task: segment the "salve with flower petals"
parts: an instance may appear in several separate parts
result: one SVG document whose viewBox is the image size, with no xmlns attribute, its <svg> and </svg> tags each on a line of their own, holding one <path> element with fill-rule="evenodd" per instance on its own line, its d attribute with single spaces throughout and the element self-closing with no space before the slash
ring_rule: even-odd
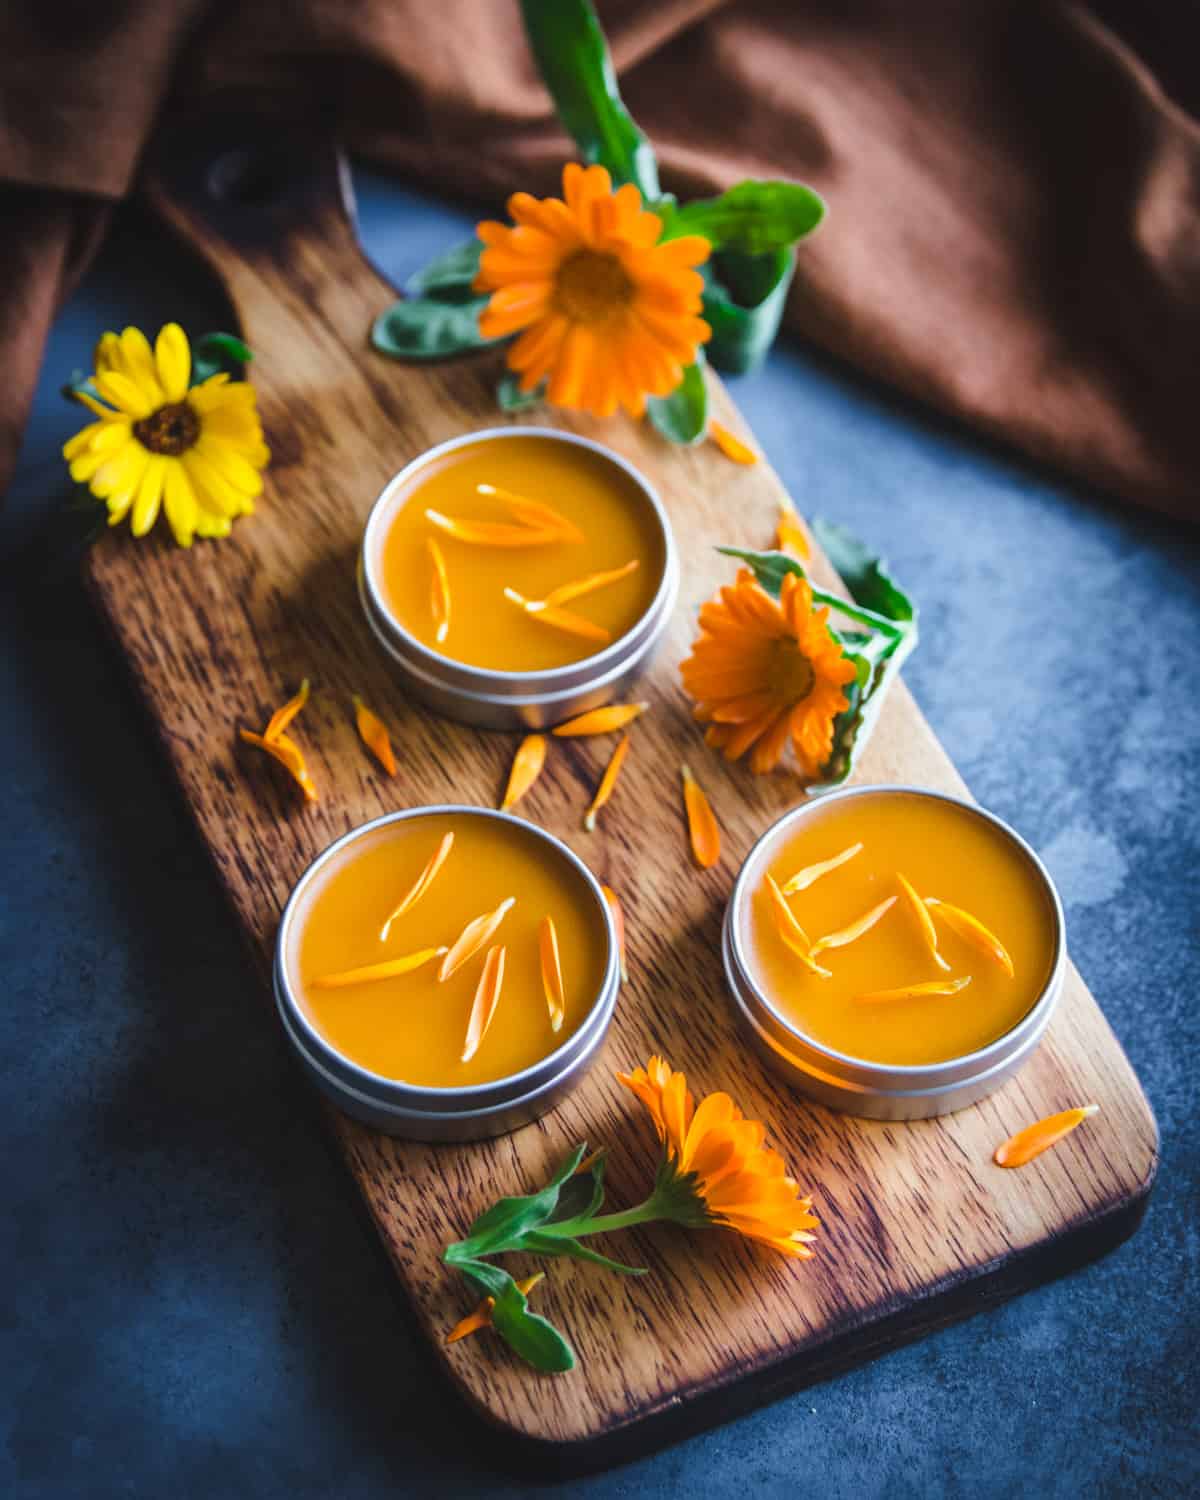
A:
<svg viewBox="0 0 1200 1500">
<path fill-rule="evenodd" d="M 547 436 L 519 434 L 453 445 L 414 472 L 393 506 L 378 556 L 378 579 L 383 605 L 399 625 L 426 648 L 466 665 L 508 673 L 542 671 L 586 660 L 627 635 L 649 610 L 662 585 L 666 559 L 662 524 L 637 481 L 600 451 Z"/>
<path fill-rule="evenodd" d="M 518 1075 L 569 1041 L 591 1012 L 604 985 L 609 956 L 604 909 L 579 872 L 536 831 L 497 814 L 449 812 L 411 816 L 377 825 L 347 842 L 299 892 L 284 956 L 289 988 L 306 1020 L 339 1055 L 378 1076 L 432 1089 L 459 1088 Z"/>
<path fill-rule="evenodd" d="M 813 804 L 777 844 L 751 890 L 743 919 L 748 972 L 775 1012 L 804 1036 L 844 1057 L 900 1066 L 933 1065 L 973 1053 L 1011 1032 L 1043 995 L 1058 956 L 1055 909 L 1045 881 L 1017 843 L 992 822 L 956 801 L 903 791 L 881 789 Z"/>
</svg>

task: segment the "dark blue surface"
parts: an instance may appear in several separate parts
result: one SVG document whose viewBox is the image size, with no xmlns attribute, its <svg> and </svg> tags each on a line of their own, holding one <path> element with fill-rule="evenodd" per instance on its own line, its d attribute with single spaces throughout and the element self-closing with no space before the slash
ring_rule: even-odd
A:
<svg viewBox="0 0 1200 1500">
<path fill-rule="evenodd" d="M 23 1500 L 71 1496 L 365 1498 L 392 1494 L 517 1495 L 527 1490 L 435 1375 L 279 1044 L 228 915 L 121 666 L 89 612 L 54 518 L 68 493 L 57 448 L 82 421 L 55 394 L 104 328 L 178 317 L 195 333 L 228 320 L 219 296 L 146 225 L 128 220 L 57 324 L 19 473 L 2 518 L 0 753 L 6 785 L 0 913 L 6 1213 L 0 1231 L 3 1314 L 1 1494 Z M 542 1488 L 547 1495 L 918 1497 L 1186 1496 L 1200 1486 L 1196 1441 L 1197 1121 L 1200 718 L 1193 661 L 1200 638 L 1200 571 L 1194 537 L 1031 472 L 788 345 L 734 393 L 802 509 L 842 520 L 883 549 L 924 608 L 922 646 L 905 675 L 976 795 L 1026 834 L 1051 863 L 1066 902 L 1073 952 L 1147 1087 L 1163 1130 L 1163 1166 L 1148 1216 L 1136 1238 L 1100 1264 L 870 1365 L 628 1468 Z M 467 219 L 377 180 L 360 178 L 364 237 L 377 263 L 397 277 L 461 234 Z"/>
</svg>

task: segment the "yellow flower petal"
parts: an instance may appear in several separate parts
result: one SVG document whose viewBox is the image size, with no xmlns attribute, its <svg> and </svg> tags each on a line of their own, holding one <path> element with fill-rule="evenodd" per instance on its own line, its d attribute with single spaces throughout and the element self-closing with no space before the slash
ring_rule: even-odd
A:
<svg viewBox="0 0 1200 1500">
<path fill-rule="evenodd" d="M 148 460 L 134 499 L 131 521 L 131 530 L 134 536 L 144 536 L 152 527 L 159 513 L 168 461 L 164 455 L 152 454 Z"/>
<path fill-rule="evenodd" d="M 169 323 L 162 328 L 157 338 L 155 348 L 155 362 L 158 378 L 168 402 L 182 402 L 187 391 L 191 370 L 191 356 L 189 343 L 185 333 L 177 323 Z"/>
</svg>

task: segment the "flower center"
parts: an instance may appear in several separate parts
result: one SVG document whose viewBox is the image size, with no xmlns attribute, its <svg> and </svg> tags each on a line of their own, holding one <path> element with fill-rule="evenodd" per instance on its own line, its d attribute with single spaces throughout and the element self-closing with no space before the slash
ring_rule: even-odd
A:
<svg viewBox="0 0 1200 1500">
<path fill-rule="evenodd" d="M 635 289 L 634 284 L 617 258 L 611 254 L 582 249 L 568 257 L 559 268 L 555 282 L 556 301 L 559 308 L 572 322 L 593 323 L 603 321 L 631 302 Z"/>
<path fill-rule="evenodd" d="M 775 642 L 767 674 L 768 685 L 772 694 L 778 699 L 793 705 L 801 702 L 809 696 L 815 685 L 815 673 L 811 662 L 800 649 L 797 641 L 792 637 L 783 637 Z"/>
<path fill-rule="evenodd" d="M 133 425 L 133 434 L 142 445 L 154 453 L 177 456 L 194 445 L 200 434 L 199 418 L 187 401 L 164 405 Z"/>
</svg>

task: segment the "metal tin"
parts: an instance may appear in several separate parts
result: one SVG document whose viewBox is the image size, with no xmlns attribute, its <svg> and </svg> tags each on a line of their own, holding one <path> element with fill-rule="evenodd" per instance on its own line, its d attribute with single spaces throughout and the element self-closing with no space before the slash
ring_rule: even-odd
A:
<svg viewBox="0 0 1200 1500">
<path fill-rule="evenodd" d="M 359 595 L 366 618 L 378 641 L 399 669 L 411 694 L 437 713 L 478 727 L 510 730 L 543 729 L 617 698 L 649 661 L 663 637 L 678 595 L 680 570 L 677 551 L 667 516 L 656 491 L 630 463 L 604 446 L 582 436 L 543 427 L 510 426 L 469 433 L 436 446 L 415 459 L 390 480 L 372 507 L 365 527 L 358 569 Z M 512 437 L 535 437 L 583 448 L 602 457 L 634 482 L 662 537 L 664 564 L 659 587 L 649 607 L 628 633 L 588 658 L 560 667 L 528 672 L 507 672 L 460 663 L 428 648 L 403 627 L 386 606 L 377 573 L 383 537 L 403 491 L 423 468 L 454 449 L 484 441 Z"/>
<path fill-rule="evenodd" d="M 612 916 L 597 880 L 582 862 L 561 840 L 510 814 L 476 807 L 437 805 L 393 813 L 364 824 L 337 840 L 312 862 L 295 886 L 282 915 L 276 943 L 274 986 L 278 1012 L 287 1037 L 312 1083 L 344 1112 L 389 1135 L 424 1141 L 468 1141 L 502 1135 L 545 1114 L 581 1080 L 602 1044 L 612 1017 L 619 987 L 617 938 Z M 480 817 L 516 824 L 580 873 L 603 921 L 607 939 L 604 976 L 591 1009 L 575 1033 L 553 1052 L 525 1070 L 498 1080 L 462 1087 L 433 1089 L 375 1075 L 336 1050 L 312 1025 L 297 1000 L 289 980 L 287 955 L 299 897 L 321 869 L 350 843 L 385 826 L 412 818 L 444 814 Z"/>
<path fill-rule="evenodd" d="M 803 805 L 782 817 L 760 838 L 743 863 L 725 913 L 722 946 L 726 978 L 745 1030 L 772 1070 L 797 1089 L 833 1109 L 863 1117 L 887 1120 L 921 1119 L 952 1112 L 975 1103 L 996 1089 L 1027 1060 L 1039 1043 L 1061 994 L 1066 964 L 1065 925 L 1061 903 L 1050 876 L 1032 848 L 1000 818 L 963 799 L 911 786 L 866 786 L 835 792 Z M 1032 1007 L 1010 1031 L 982 1049 L 948 1061 L 924 1065 L 878 1064 L 839 1053 L 808 1037 L 780 1013 L 754 981 L 744 951 L 745 913 L 750 896 L 778 845 L 797 824 L 837 800 L 897 793 L 952 803 L 995 828 L 1026 863 L 1043 890 L 1050 908 L 1055 948 L 1046 984 Z"/>
</svg>

